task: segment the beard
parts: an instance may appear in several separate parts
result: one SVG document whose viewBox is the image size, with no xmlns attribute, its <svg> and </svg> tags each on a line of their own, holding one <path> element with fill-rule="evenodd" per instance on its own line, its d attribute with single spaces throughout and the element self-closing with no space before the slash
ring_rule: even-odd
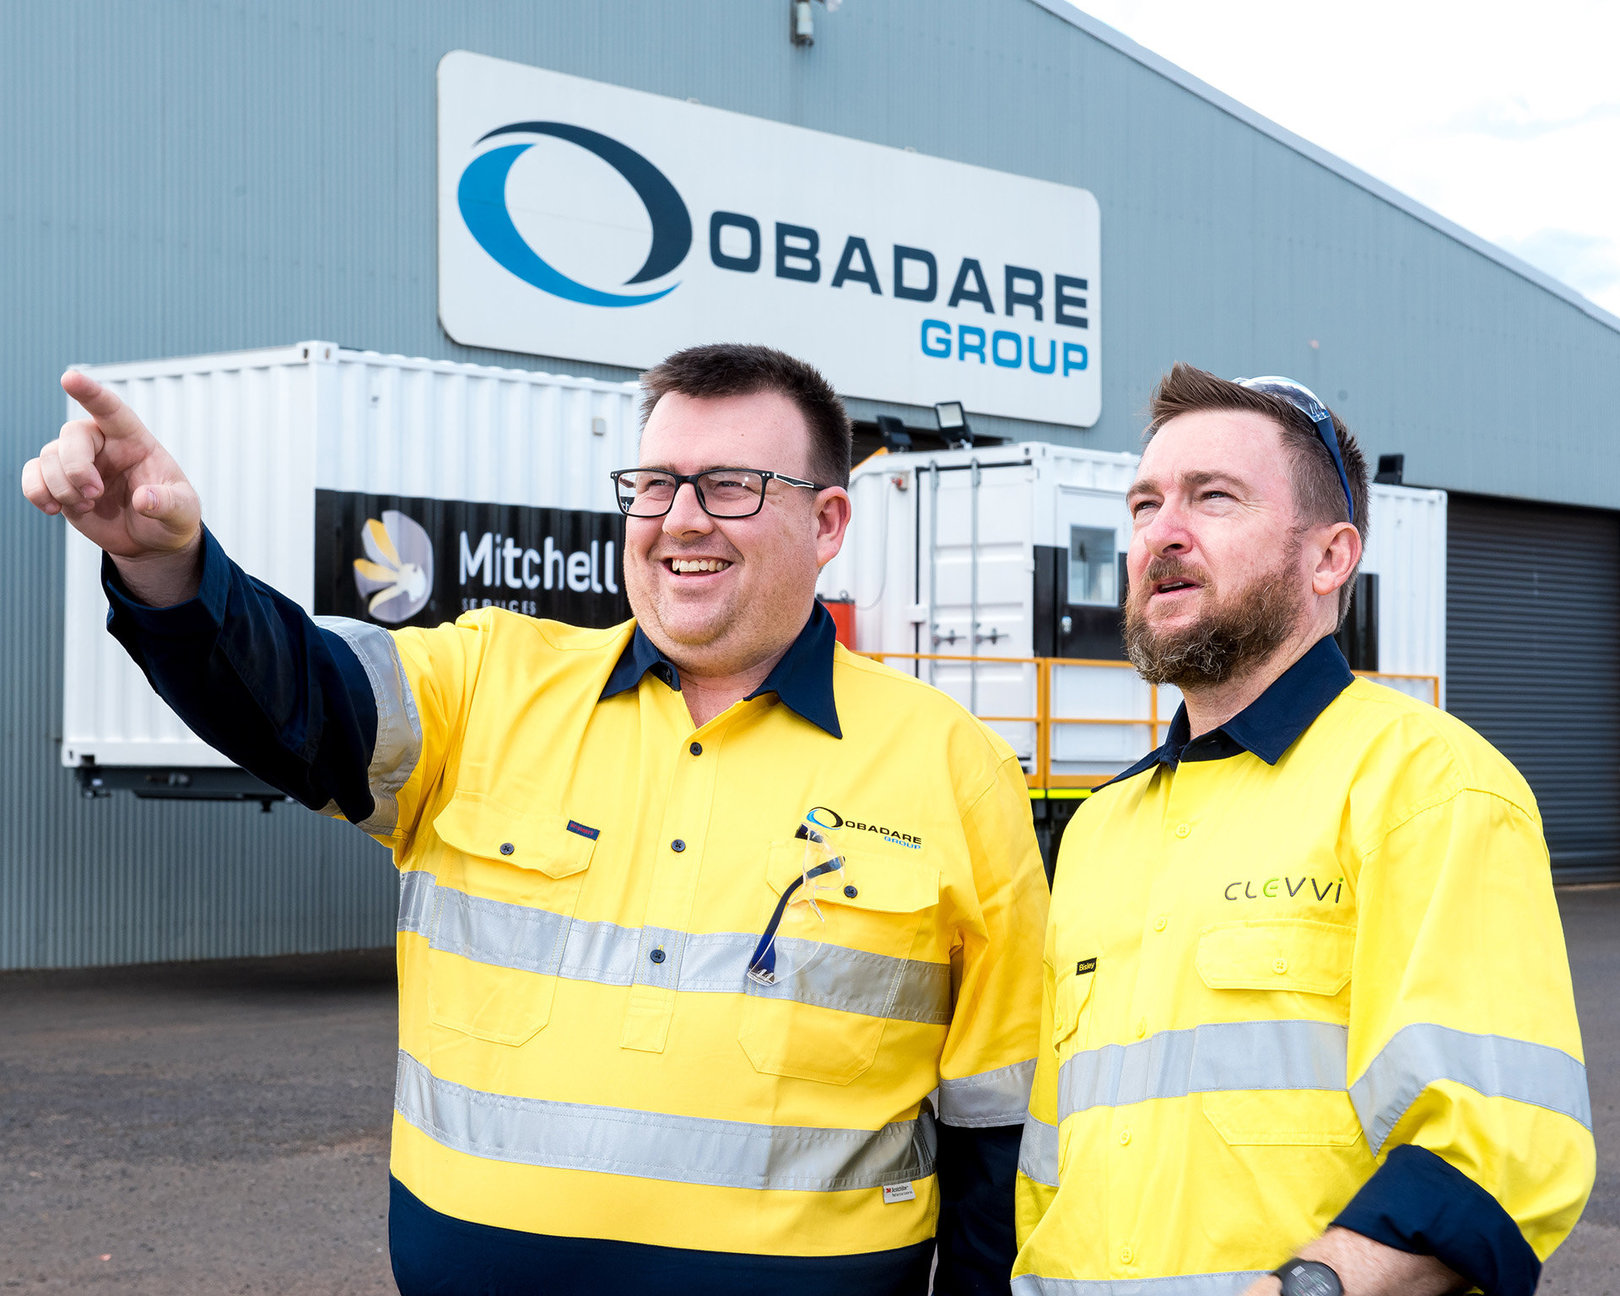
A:
<svg viewBox="0 0 1620 1296">
<path fill-rule="evenodd" d="M 1125 621 L 1125 645 L 1128 657 L 1144 680 L 1153 685 L 1170 684 L 1185 691 L 1222 685 L 1258 667 L 1292 636 L 1307 613 L 1307 596 L 1299 584 L 1297 562 L 1301 547 L 1298 538 L 1292 538 L 1278 563 L 1232 594 L 1216 599 L 1204 573 L 1173 559 L 1156 558 L 1148 565 L 1140 585 L 1128 594 Z M 1179 577 L 1197 580 L 1213 605 L 1192 623 L 1169 630 L 1157 630 L 1148 623 L 1145 606 L 1154 583 Z"/>
</svg>

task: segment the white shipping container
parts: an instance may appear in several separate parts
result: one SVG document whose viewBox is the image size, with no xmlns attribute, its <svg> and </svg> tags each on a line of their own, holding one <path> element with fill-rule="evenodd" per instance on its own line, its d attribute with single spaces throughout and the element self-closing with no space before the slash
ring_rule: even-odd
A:
<svg viewBox="0 0 1620 1296">
<path fill-rule="evenodd" d="M 239 565 L 312 611 L 316 611 L 317 492 L 455 502 L 501 507 L 570 511 L 610 536 L 620 524 L 608 472 L 635 463 L 639 431 L 636 385 L 347 350 L 322 341 L 283 348 L 83 368 L 133 407 L 180 464 L 201 495 L 205 522 Z M 69 529 L 66 558 L 62 762 L 69 766 L 191 768 L 228 767 L 231 763 L 197 739 L 158 697 L 106 629 L 98 549 Z M 555 585 L 579 598 L 606 599 L 617 593 L 617 558 L 607 540 L 566 554 L 560 546 L 518 550 L 507 535 L 461 532 L 460 553 L 434 552 L 430 561 L 456 565 L 464 585 L 510 605 L 536 601 Z M 84 417 L 69 400 L 68 418 Z"/>
<path fill-rule="evenodd" d="M 1176 689 L 1148 687 L 1122 660 L 1116 629 L 1131 527 L 1124 500 L 1139 457 L 1033 442 L 935 452 L 880 453 L 857 467 L 852 478 L 853 518 L 843 551 L 821 572 L 820 594 L 854 601 L 856 646 L 945 689 L 1007 737 L 1037 785 L 1084 787 L 1111 775 L 1157 745 L 1180 700 Z M 1373 485 L 1370 511 L 1372 528 L 1360 572 L 1372 578 L 1378 680 L 1443 706 L 1446 496 L 1440 491 Z"/>
</svg>

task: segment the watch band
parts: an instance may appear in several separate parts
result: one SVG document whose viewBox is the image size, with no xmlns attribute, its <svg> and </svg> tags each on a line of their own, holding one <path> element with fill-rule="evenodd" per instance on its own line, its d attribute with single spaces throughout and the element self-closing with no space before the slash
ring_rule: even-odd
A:
<svg viewBox="0 0 1620 1296">
<path fill-rule="evenodd" d="M 1330 1266 L 1321 1262 L 1294 1258 L 1289 1260 L 1272 1273 L 1281 1280 L 1281 1296 L 1343 1296 L 1343 1286 L 1336 1272 Z"/>
</svg>

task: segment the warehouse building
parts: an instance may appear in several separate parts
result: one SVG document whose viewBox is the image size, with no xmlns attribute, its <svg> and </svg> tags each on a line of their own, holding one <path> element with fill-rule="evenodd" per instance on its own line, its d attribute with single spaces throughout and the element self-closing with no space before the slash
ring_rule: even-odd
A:
<svg viewBox="0 0 1620 1296">
<path fill-rule="evenodd" d="M 7 10 L 0 56 L 8 256 L 0 261 L 6 445 L 18 468 L 64 417 L 55 377 L 67 363 L 111 364 L 289 345 L 316 338 L 356 350 L 622 382 L 675 346 L 722 337 L 773 342 L 813 358 L 846 394 L 868 448 L 901 428 L 919 446 L 941 443 L 934 403 L 960 401 L 979 440 L 1048 441 L 1103 451 L 1134 451 L 1151 384 L 1177 358 L 1226 374 L 1290 373 L 1334 405 L 1391 477 L 1447 492 L 1445 703 L 1513 758 L 1538 793 L 1561 880 L 1620 877 L 1620 600 L 1620 415 L 1597 397 L 1620 368 L 1620 318 L 1199 82 L 1059 0 L 739 0 L 344 4 L 197 0 L 154 7 L 71 0 Z M 101 795 L 64 762 L 64 534 L 11 491 L 0 508 L 13 574 L 6 618 L 0 773 L 0 968 L 106 964 L 376 946 L 390 941 L 396 888 L 385 853 L 349 829 L 284 806 Z"/>
</svg>

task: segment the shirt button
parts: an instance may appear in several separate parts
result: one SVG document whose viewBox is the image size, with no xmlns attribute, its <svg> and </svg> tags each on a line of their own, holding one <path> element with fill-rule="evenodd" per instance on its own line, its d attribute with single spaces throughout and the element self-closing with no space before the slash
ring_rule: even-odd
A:
<svg viewBox="0 0 1620 1296">
<path fill-rule="evenodd" d="M 1131 1265 L 1134 1259 L 1134 1250 L 1128 1245 L 1121 1247 L 1119 1254 L 1120 1262 L 1125 1265 Z"/>
<path fill-rule="evenodd" d="M 858 889 L 853 885 L 846 885 L 843 889 L 843 894 L 848 898 L 856 898 L 858 894 Z"/>
<path fill-rule="evenodd" d="M 703 750 L 701 743 L 695 741 L 690 744 L 689 750 L 692 755 L 697 756 L 701 755 Z"/>
<path fill-rule="evenodd" d="M 1279 974 L 1283 974 L 1287 972 L 1289 964 L 1286 958 L 1278 958 L 1274 961 L 1273 966 L 1274 973 Z"/>
<path fill-rule="evenodd" d="M 683 839 L 676 838 L 671 843 L 671 850 L 677 853 L 683 852 L 686 848 L 686 844 Z"/>
<path fill-rule="evenodd" d="M 501 844 L 499 848 L 501 854 L 509 856 L 513 854 L 515 849 L 514 845 L 509 842 Z"/>
<path fill-rule="evenodd" d="M 661 948 L 655 948 L 649 952 L 649 960 L 655 964 L 660 964 L 665 961 L 666 956 L 665 951 Z"/>
<path fill-rule="evenodd" d="M 1144 1017 L 1137 1022 L 1135 1034 L 1138 1039 L 1145 1037 L 1147 1030 L 1147 1023 Z"/>
<path fill-rule="evenodd" d="M 1131 1131 L 1127 1128 L 1121 1130 L 1118 1137 L 1118 1140 L 1121 1146 L 1128 1146 L 1131 1140 Z"/>
<path fill-rule="evenodd" d="M 1156 932 L 1163 932 L 1167 926 L 1167 920 L 1164 916 L 1156 918 L 1153 925 Z"/>
<path fill-rule="evenodd" d="M 1189 836 L 1191 830 L 1190 825 L 1184 823 L 1177 826 L 1175 830 L 1175 835 L 1179 838 L 1185 838 Z"/>
</svg>

